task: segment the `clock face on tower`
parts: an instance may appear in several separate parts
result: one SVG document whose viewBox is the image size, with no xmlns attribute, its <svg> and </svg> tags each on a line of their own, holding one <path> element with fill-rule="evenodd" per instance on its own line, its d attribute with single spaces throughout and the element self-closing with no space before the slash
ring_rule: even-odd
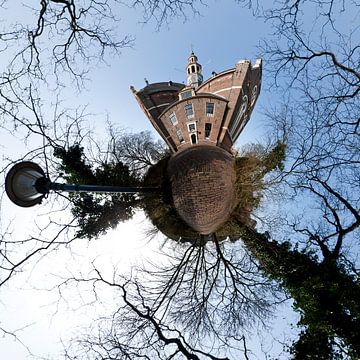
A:
<svg viewBox="0 0 360 360">
<path fill-rule="evenodd" d="M 203 78 L 201 74 L 192 74 L 190 77 L 189 85 L 190 84 L 198 83 L 200 84 L 202 82 Z"/>
</svg>

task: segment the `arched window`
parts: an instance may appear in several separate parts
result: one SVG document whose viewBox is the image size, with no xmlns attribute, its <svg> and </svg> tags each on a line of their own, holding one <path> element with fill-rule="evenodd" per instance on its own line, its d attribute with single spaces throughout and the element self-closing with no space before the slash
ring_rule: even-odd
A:
<svg viewBox="0 0 360 360">
<path fill-rule="evenodd" d="M 258 87 L 256 84 L 252 90 L 251 101 L 250 103 L 252 107 L 253 106 L 256 100 L 258 91 Z"/>
<path fill-rule="evenodd" d="M 212 127 L 212 124 L 210 123 L 205 123 L 205 139 L 209 139 Z"/>
<path fill-rule="evenodd" d="M 232 138 L 235 139 L 235 136 L 234 136 L 237 131 L 239 124 L 241 124 L 241 121 L 243 117 L 247 110 L 248 104 L 248 96 L 246 95 L 244 95 L 242 101 L 243 99 L 243 101 L 237 114 L 236 118 L 230 125 L 229 131 Z"/>
<path fill-rule="evenodd" d="M 193 144 L 197 144 L 197 138 L 196 134 L 191 134 L 191 143 Z"/>
<path fill-rule="evenodd" d="M 195 65 L 192 65 L 191 68 L 191 72 L 194 73 L 195 71 Z"/>
</svg>

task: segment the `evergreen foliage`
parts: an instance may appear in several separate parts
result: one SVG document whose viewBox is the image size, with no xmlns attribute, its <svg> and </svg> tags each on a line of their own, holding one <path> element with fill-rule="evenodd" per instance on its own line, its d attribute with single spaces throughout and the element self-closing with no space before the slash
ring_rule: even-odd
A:
<svg viewBox="0 0 360 360">
<path fill-rule="evenodd" d="M 70 198 L 72 202 L 72 212 L 78 222 L 79 229 L 77 233 L 77 237 L 88 238 L 95 238 L 106 232 L 109 228 L 115 228 L 118 223 L 129 220 L 133 215 L 138 203 L 136 196 L 132 194 L 104 194 L 106 195 L 83 193 L 71 193 Z M 91 166 L 86 160 L 84 154 L 84 149 L 78 145 L 72 145 L 68 149 L 60 148 L 56 148 L 53 155 L 61 160 L 59 170 L 65 173 L 63 178 L 70 183 L 96 185 L 127 186 L 133 186 L 138 184 L 139 180 L 130 172 L 129 167 L 121 162 L 104 162 L 96 167 Z"/>
<path fill-rule="evenodd" d="M 346 273 L 345 269 L 337 261 L 325 259 L 320 262 L 314 255 L 291 248 L 289 243 L 279 243 L 275 241 L 270 241 L 265 235 L 243 226 L 242 239 L 247 248 L 259 263 L 265 275 L 280 283 L 283 288 L 294 300 L 294 308 L 301 313 L 301 319 L 299 325 L 306 326 L 307 331 L 301 333 L 298 341 L 292 346 L 291 351 L 295 359 L 336 359 L 335 338 L 339 338 L 346 344 L 353 359 L 358 359 L 360 355 L 360 286 L 354 278 Z M 315 337 L 309 334 L 319 334 Z"/>
<path fill-rule="evenodd" d="M 321 331 L 312 331 L 308 328 L 307 330 L 301 332 L 297 341 L 290 349 L 290 354 L 292 354 L 294 360 L 312 360 L 310 359 L 319 360 L 340 359 L 342 358 L 332 356 L 332 351 L 330 342 L 327 334 Z"/>
</svg>

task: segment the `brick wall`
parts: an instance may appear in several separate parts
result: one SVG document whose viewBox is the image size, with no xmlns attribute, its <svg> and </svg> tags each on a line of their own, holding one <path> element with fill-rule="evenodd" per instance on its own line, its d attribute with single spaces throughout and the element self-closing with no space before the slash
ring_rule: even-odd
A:
<svg viewBox="0 0 360 360">
<path fill-rule="evenodd" d="M 237 201 L 235 193 L 235 175 L 233 159 L 227 152 L 217 147 L 209 146 L 193 146 L 173 156 L 169 162 L 168 167 L 168 174 L 171 186 L 174 205 L 180 217 L 192 228 L 202 234 L 208 234 L 217 230 L 222 224 L 226 222 L 235 206 Z"/>
<path fill-rule="evenodd" d="M 226 100 L 213 96 L 202 95 L 179 101 L 167 109 L 161 116 L 159 120 L 173 139 L 178 149 L 181 150 L 191 146 L 191 134 L 196 134 L 198 144 L 211 145 L 216 145 L 221 127 L 226 108 L 227 102 Z M 213 116 L 207 116 L 206 111 L 206 102 L 214 103 L 214 112 Z M 193 117 L 187 117 L 184 106 L 192 104 L 193 108 Z M 211 124 L 211 129 L 210 136 L 206 139 L 205 132 L 205 123 Z M 177 122 L 174 126 L 170 120 L 170 114 L 175 113 Z M 176 135 L 176 130 L 180 131 L 184 139 L 182 143 Z M 188 124 L 195 123 L 196 131 L 189 131 Z"/>
</svg>

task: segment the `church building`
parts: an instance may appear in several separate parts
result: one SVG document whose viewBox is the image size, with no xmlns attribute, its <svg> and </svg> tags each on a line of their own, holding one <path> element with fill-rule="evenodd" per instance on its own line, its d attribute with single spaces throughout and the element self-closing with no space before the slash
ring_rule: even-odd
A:
<svg viewBox="0 0 360 360">
<path fill-rule="evenodd" d="M 167 165 L 166 175 L 169 181 L 171 189 L 172 203 L 179 217 L 198 234 L 207 236 L 214 233 L 224 225 L 242 199 L 238 199 L 237 186 L 237 176 L 235 170 L 235 157 L 231 150 L 233 145 L 248 122 L 260 91 L 262 64 L 259 58 L 253 66 L 249 60 L 239 61 L 234 68 L 218 73 L 213 73 L 209 79 L 203 82 L 202 67 L 193 51 L 189 57 L 186 69 L 187 85 L 170 81 L 149 84 L 139 91 L 131 88 L 139 104 L 154 127 L 168 145 L 172 153 Z"/>
<path fill-rule="evenodd" d="M 202 67 L 193 51 L 189 57 L 186 69 L 187 85 L 170 81 L 149 84 L 138 92 L 131 86 L 132 92 L 151 123 L 167 144 L 173 153 L 180 151 L 195 145 L 208 145 L 220 147 L 230 152 L 232 146 L 248 122 L 260 91 L 262 67 L 261 59 L 257 59 L 253 66 L 249 60 L 239 61 L 234 68 L 218 73 L 213 72 L 211 77 L 203 82 Z"/>
</svg>

